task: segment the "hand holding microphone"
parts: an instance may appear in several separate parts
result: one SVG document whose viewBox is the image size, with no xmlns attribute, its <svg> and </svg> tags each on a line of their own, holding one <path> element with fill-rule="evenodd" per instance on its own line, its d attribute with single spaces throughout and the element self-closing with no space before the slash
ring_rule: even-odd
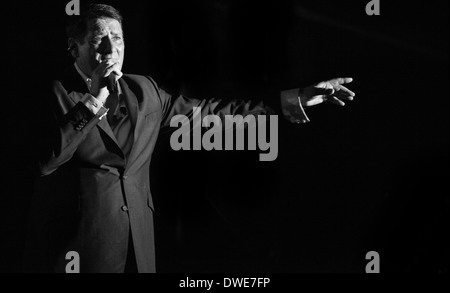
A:
<svg viewBox="0 0 450 293">
<path fill-rule="evenodd" d="M 118 79 L 123 75 L 119 68 L 119 63 L 109 59 L 101 61 L 101 62 L 93 72 L 91 78 L 92 80 L 90 93 L 99 100 L 104 103 L 109 95 L 110 91 L 114 91 L 116 87 L 116 83 Z"/>
</svg>

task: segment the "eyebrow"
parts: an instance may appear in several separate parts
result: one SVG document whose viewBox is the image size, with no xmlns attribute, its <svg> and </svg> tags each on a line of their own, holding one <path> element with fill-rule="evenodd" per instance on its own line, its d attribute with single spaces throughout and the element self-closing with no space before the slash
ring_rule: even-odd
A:
<svg viewBox="0 0 450 293">
<path fill-rule="evenodd" d="M 98 32 L 93 32 L 93 33 L 90 38 L 91 39 L 93 39 L 102 38 L 103 34 L 101 31 L 96 31 Z M 118 37 L 123 37 L 123 33 L 119 33 L 113 32 L 110 34 L 115 37 L 120 36 Z"/>
<path fill-rule="evenodd" d="M 93 30 L 93 35 L 96 36 L 104 34 L 104 32 L 107 30 L 101 29 L 95 29 L 97 30 Z M 119 35 L 123 35 L 123 32 L 117 32 L 113 31 L 112 33 L 111 31 L 111 34 L 116 36 Z"/>
</svg>

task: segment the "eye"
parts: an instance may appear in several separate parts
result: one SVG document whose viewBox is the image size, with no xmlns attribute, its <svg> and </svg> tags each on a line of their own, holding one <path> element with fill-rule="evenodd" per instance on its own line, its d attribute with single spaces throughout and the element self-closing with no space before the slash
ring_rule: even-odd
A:
<svg viewBox="0 0 450 293">
<path fill-rule="evenodd" d="M 93 45 L 97 45 L 101 43 L 101 39 L 99 38 L 95 38 L 91 39 L 90 43 Z"/>
</svg>

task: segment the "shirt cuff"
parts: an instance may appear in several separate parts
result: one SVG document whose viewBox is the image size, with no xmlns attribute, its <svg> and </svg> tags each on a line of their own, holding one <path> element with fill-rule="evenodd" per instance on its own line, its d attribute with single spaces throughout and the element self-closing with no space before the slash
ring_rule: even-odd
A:
<svg viewBox="0 0 450 293">
<path fill-rule="evenodd" d="M 284 115 L 286 119 L 293 123 L 306 123 L 310 121 L 305 112 L 300 100 L 299 93 L 299 88 L 295 89 L 287 90 L 281 92 L 281 108 Z"/>
<path fill-rule="evenodd" d="M 85 106 L 95 115 L 100 112 L 101 109 L 103 108 L 106 112 L 104 112 L 99 119 L 101 120 L 106 114 L 107 112 L 107 109 L 103 107 L 103 103 L 99 100 L 93 96 L 89 94 L 85 94 L 82 101 Z"/>
</svg>

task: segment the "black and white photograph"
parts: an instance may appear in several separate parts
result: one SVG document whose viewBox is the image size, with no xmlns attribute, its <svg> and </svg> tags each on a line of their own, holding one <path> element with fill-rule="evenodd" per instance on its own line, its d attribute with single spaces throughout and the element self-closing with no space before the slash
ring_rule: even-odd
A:
<svg viewBox="0 0 450 293">
<path fill-rule="evenodd" d="M 2 44 L 3 124 L 2 157 L 3 167 L 0 273 L 176 273 L 187 277 L 176 282 L 175 287 L 199 287 L 209 290 L 225 287 L 271 287 L 273 274 L 406 273 L 449 274 L 449 218 L 450 200 L 448 184 L 449 122 L 449 6 L 448 1 L 400 1 L 374 0 L 330 1 L 170 0 L 110 1 L 66 0 L 62 1 L 6 1 L 2 5 L 3 40 Z M 224 276 L 210 281 L 196 279 L 195 274 L 215 273 Z"/>
</svg>

